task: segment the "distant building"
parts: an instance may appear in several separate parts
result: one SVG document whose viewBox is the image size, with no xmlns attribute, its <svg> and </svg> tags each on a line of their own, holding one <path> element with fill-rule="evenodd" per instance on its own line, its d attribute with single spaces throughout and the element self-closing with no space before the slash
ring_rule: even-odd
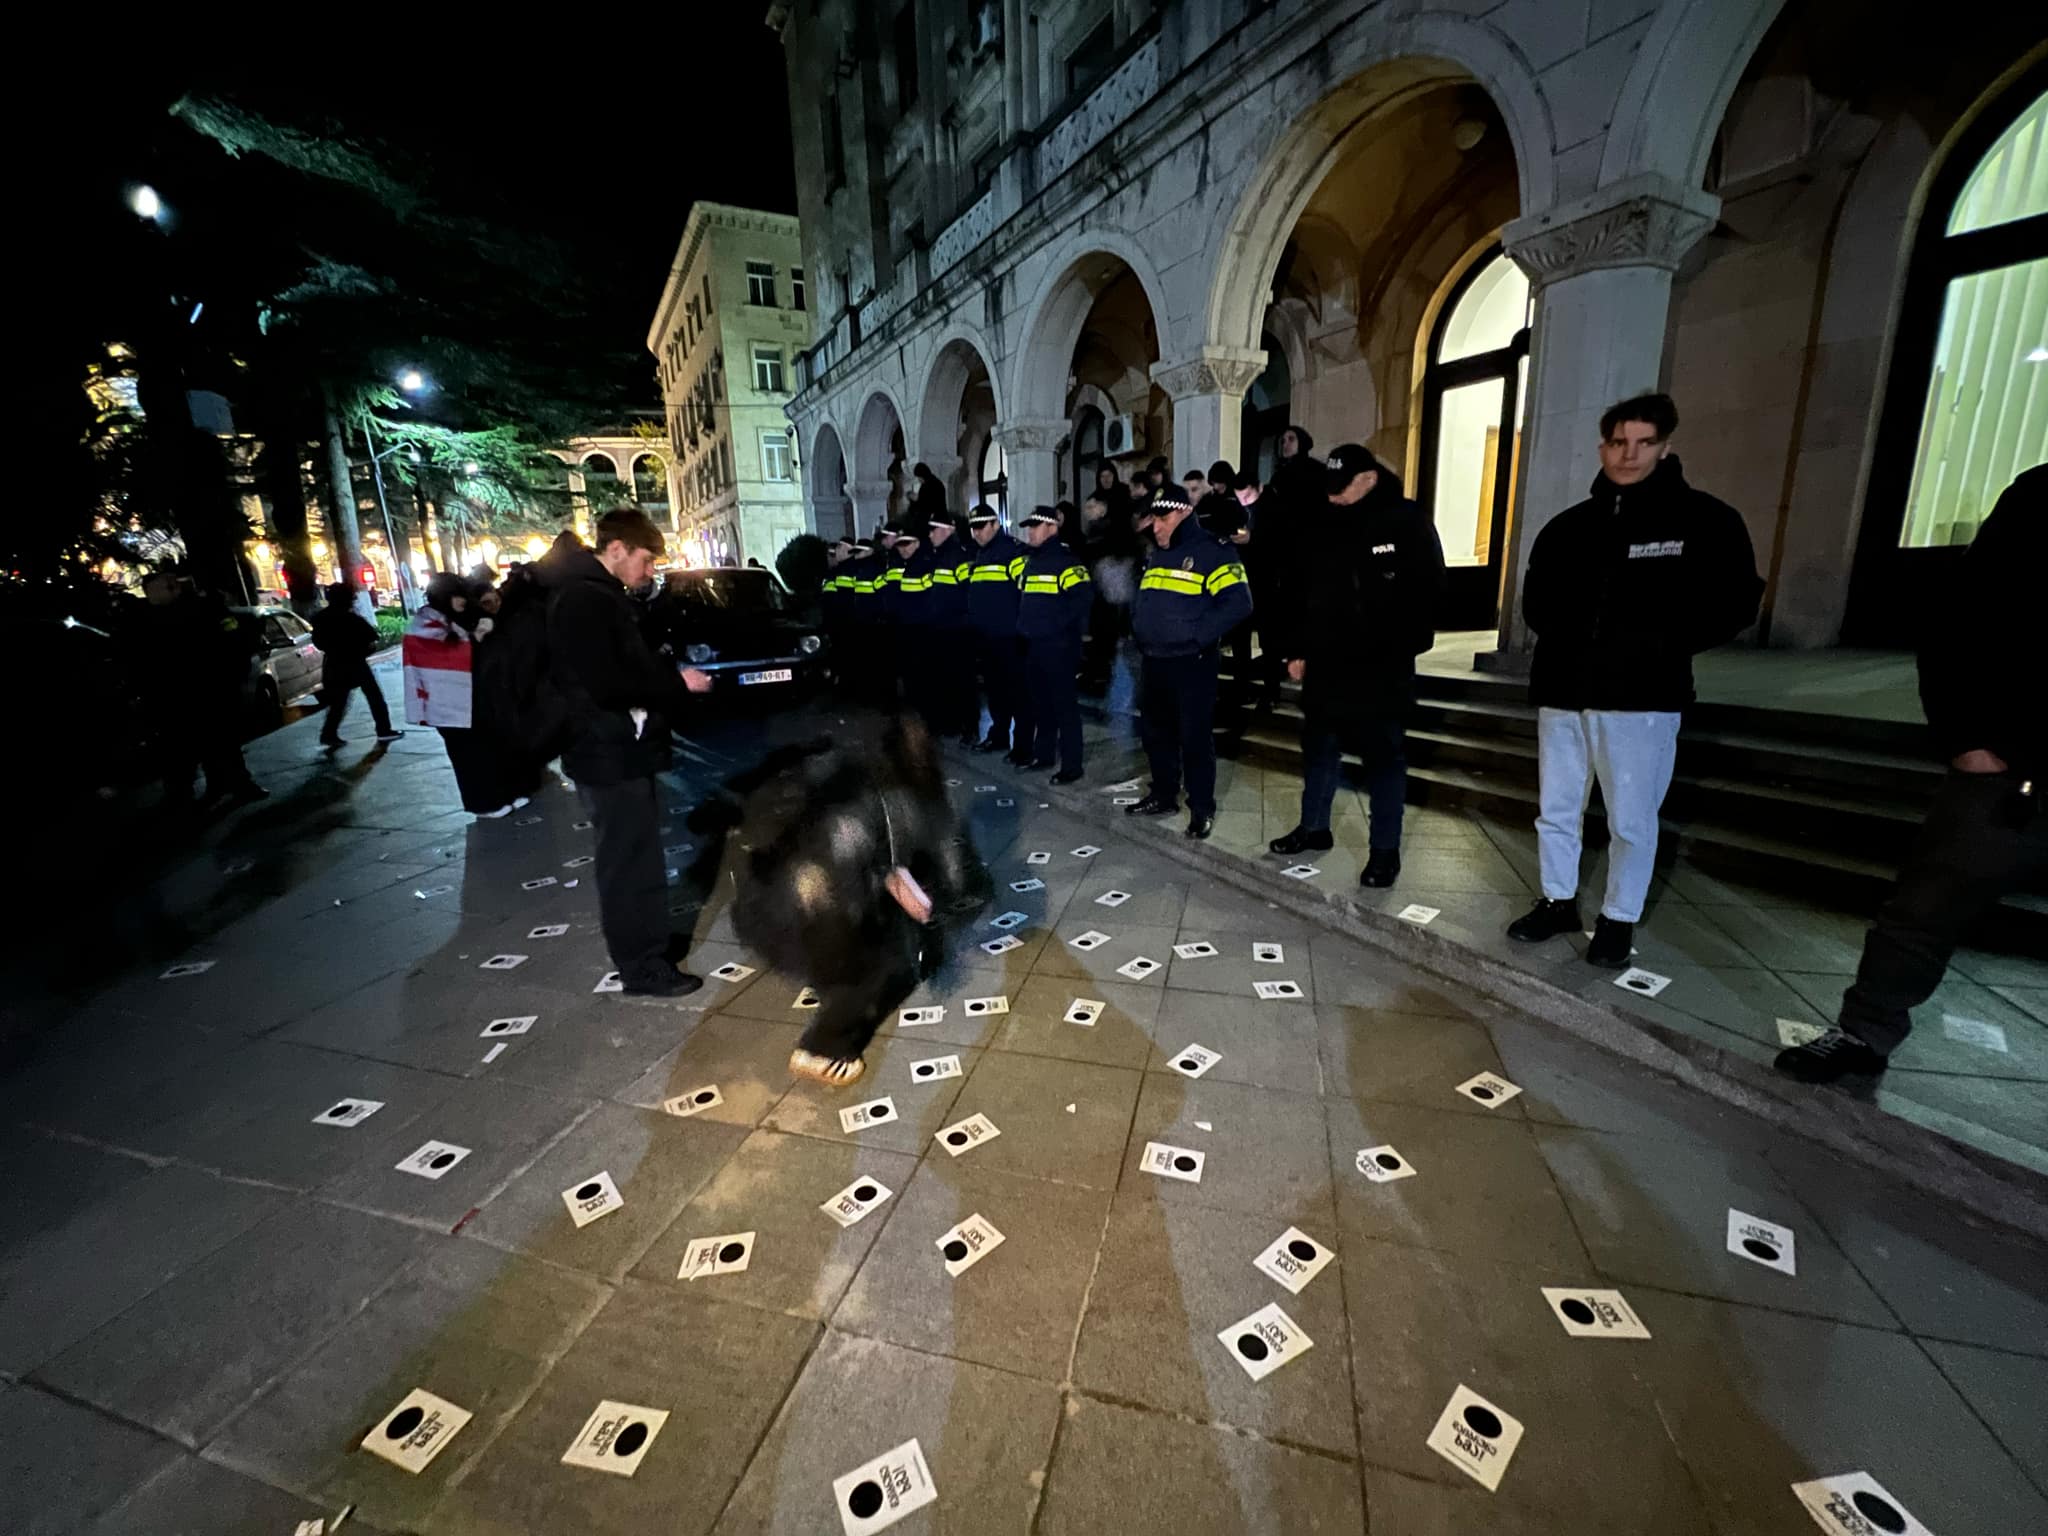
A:
<svg viewBox="0 0 2048 1536">
<path fill-rule="evenodd" d="M 675 473 L 671 470 L 670 451 L 664 440 L 646 435 L 654 429 L 650 421 L 643 431 L 634 431 L 631 423 L 573 437 L 564 448 L 551 450 L 566 466 L 577 535 L 589 539 L 592 509 L 591 481 L 616 481 L 626 494 L 662 527 L 680 533 L 682 526 L 675 507 Z M 617 498 L 599 494 L 599 514 Z"/>
<path fill-rule="evenodd" d="M 784 409 L 794 391 L 794 362 L 810 338 L 799 222 L 793 217 L 699 201 L 692 208 L 646 344 L 658 360 L 671 456 L 671 521 L 692 564 L 739 564 L 755 557 L 770 567 L 788 541 L 808 528 L 795 433 Z"/>
</svg>

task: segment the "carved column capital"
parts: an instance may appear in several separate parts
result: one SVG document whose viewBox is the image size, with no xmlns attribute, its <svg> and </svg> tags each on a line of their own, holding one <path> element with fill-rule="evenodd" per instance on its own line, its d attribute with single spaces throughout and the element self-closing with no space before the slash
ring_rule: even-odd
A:
<svg viewBox="0 0 2048 1536">
<path fill-rule="evenodd" d="M 895 490 L 894 483 L 887 479 L 867 481 L 857 481 L 849 483 L 846 489 L 856 502 L 862 504 L 885 503 Z"/>
<path fill-rule="evenodd" d="M 1672 271 L 1716 222 L 1721 206 L 1719 198 L 1652 173 L 1610 185 L 1574 202 L 1509 222 L 1502 232 L 1507 252 L 1537 285 L 1601 269 L 1648 266 Z"/>
<path fill-rule="evenodd" d="M 1267 360 L 1264 351 L 1213 347 L 1204 347 L 1185 358 L 1157 363 L 1150 368 L 1151 379 L 1177 401 L 1205 395 L 1240 396 L 1265 369 Z"/>
<path fill-rule="evenodd" d="M 1006 454 L 1037 451 L 1042 452 L 1056 451 L 1071 432 L 1070 424 L 1062 419 L 1021 420 L 999 425 L 995 432 L 996 439 Z"/>
<path fill-rule="evenodd" d="M 961 469 L 963 461 L 958 456 L 926 456 L 921 460 L 941 484 L 947 483 Z"/>
</svg>

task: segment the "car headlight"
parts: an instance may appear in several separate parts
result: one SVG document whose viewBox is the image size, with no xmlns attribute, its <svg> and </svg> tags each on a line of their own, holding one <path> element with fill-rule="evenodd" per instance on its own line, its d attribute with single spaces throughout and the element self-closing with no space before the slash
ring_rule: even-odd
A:
<svg viewBox="0 0 2048 1536">
<path fill-rule="evenodd" d="M 711 662 L 716 656 L 715 650 L 707 644 L 700 642 L 688 645 L 685 654 L 690 663 L 701 664 Z"/>
<path fill-rule="evenodd" d="M 798 650 L 805 655 L 814 655 L 819 652 L 822 647 L 822 640 L 817 634 L 804 634 L 798 642 Z"/>
</svg>

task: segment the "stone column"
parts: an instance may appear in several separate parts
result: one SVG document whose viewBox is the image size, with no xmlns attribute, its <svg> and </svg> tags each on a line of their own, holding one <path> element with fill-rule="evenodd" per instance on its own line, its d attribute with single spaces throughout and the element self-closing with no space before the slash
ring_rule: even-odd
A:
<svg viewBox="0 0 2048 1536">
<path fill-rule="evenodd" d="M 1009 524 L 1014 528 L 1019 515 L 1037 505 L 1054 505 L 1060 498 L 1057 451 L 1070 432 L 1069 422 L 1057 419 L 1014 422 L 997 426 L 995 435 L 1007 458 Z"/>
<path fill-rule="evenodd" d="M 1247 387 L 1261 375 L 1267 363 L 1264 351 L 1204 347 L 1188 357 L 1152 365 L 1151 378 L 1173 399 L 1173 460 L 1169 471 L 1175 480 L 1188 469 L 1204 469 L 1220 458 L 1239 468 L 1242 398 Z"/>
<path fill-rule="evenodd" d="M 1644 175 L 1604 188 L 1569 205 L 1513 221 L 1502 232 L 1507 252 L 1530 277 L 1534 290 L 1528 394 L 1524 409 L 1522 468 L 1508 539 L 1497 657 L 1502 670 L 1525 670 L 1532 639 L 1518 618 L 1521 580 L 1535 537 L 1552 516 L 1584 498 L 1598 468 L 1599 417 L 1607 406 L 1627 396 L 1655 390 L 1659 385 L 1673 272 L 1686 253 L 1712 228 L 1720 208 L 1719 198 L 1661 176 Z"/>
<path fill-rule="evenodd" d="M 855 512 L 856 533 L 862 537 L 870 537 L 881 522 L 888 516 L 890 499 L 893 488 L 892 482 L 885 478 L 880 480 L 850 482 L 846 488 L 852 500 Z"/>
</svg>

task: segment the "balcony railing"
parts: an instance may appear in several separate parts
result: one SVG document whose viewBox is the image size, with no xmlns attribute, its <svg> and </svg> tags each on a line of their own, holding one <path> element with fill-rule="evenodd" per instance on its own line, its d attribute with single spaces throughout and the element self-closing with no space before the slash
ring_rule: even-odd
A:
<svg viewBox="0 0 2048 1536">
<path fill-rule="evenodd" d="M 948 271 L 992 233 L 996 225 L 996 188 L 992 184 L 977 200 L 940 232 L 931 249 L 931 270 L 934 278 Z"/>
<path fill-rule="evenodd" d="M 1042 137 L 1038 147 L 1037 188 L 1046 189 L 1119 126 L 1157 95 L 1160 82 L 1161 56 L 1159 39 L 1154 35 L 1131 53 L 1085 100 Z"/>
</svg>

